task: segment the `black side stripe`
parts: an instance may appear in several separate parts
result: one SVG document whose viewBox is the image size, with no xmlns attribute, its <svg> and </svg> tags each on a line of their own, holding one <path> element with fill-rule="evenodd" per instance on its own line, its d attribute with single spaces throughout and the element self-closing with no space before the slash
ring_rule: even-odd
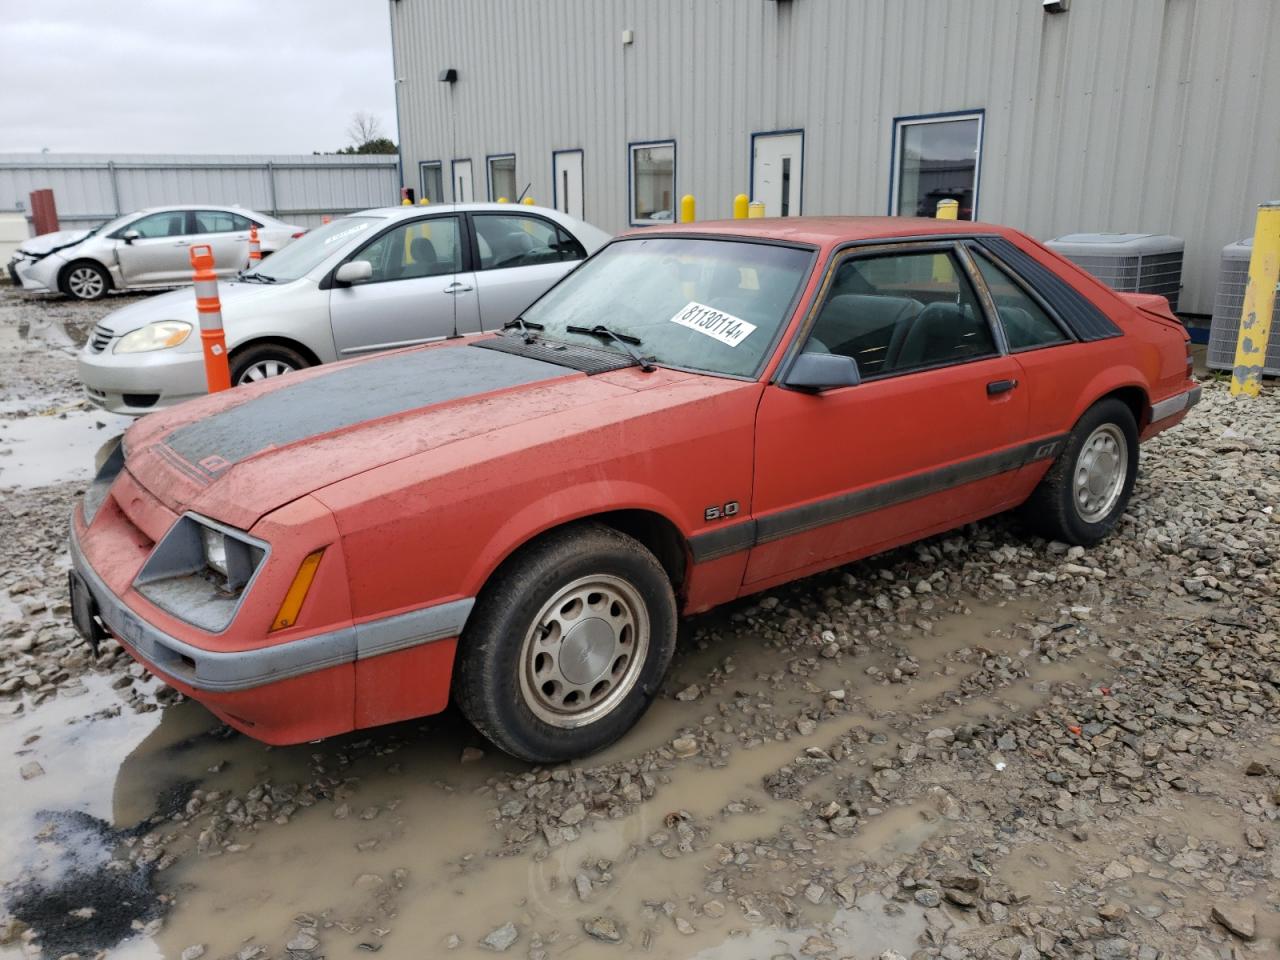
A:
<svg viewBox="0 0 1280 960">
<path fill-rule="evenodd" d="M 694 535 L 689 539 L 694 562 L 702 563 L 781 539 L 1001 474 L 1057 455 L 1066 439 L 1065 435 L 1039 440 L 896 480 Z"/>
<path fill-rule="evenodd" d="M 1122 332 L 1109 318 L 1081 293 L 1004 237 L 980 237 L 978 242 L 1024 278 L 1049 304 L 1080 340 L 1091 341 L 1120 336 Z"/>
</svg>

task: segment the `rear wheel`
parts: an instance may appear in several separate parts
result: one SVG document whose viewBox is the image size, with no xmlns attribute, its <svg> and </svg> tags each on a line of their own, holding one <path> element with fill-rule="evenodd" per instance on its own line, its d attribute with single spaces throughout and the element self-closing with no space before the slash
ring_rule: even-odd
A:
<svg viewBox="0 0 1280 960">
<path fill-rule="evenodd" d="M 658 559 L 636 540 L 603 525 L 579 524 L 551 533 L 510 560 L 484 589 L 462 638 L 453 694 L 465 715 L 489 740 L 513 756 L 536 762 L 552 762 L 588 755 L 617 740 L 639 719 L 657 691 L 674 651 L 677 615 L 672 587 Z"/>
<path fill-rule="evenodd" d="M 105 297 L 111 288 L 111 281 L 108 272 L 99 264 L 92 261 L 82 260 L 73 262 L 64 269 L 60 278 L 63 291 L 74 298 L 81 300 L 97 300 Z"/>
<path fill-rule="evenodd" d="M 1065 448 L 1022 510 L 1027 521 L 1046 537 L 1080 545 L 1091 545 L 1103 539 L 1115 528 L 1128 503 L 1137 475 L 1139 451 L 1137 428 L 1132 411 L 1121 400 L 1109 398 L 1098 402 L 1083 415 L 1068 438 Z"/>
<path fill-rule="evenodd" d="M 267 343 L 247 346 L 239 349 L 231 356 L 231 378 L 233 385 L 240 386 L 303 369 L 311 365 L 299 352 L 283 345 Z"/>
</svg>

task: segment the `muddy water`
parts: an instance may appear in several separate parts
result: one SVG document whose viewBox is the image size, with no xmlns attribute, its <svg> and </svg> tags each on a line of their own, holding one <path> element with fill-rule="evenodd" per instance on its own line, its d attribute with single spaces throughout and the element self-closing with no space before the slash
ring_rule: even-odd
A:
<svg viewBox="0 0 1280 960">
<path fill-rule="evenodd" d="M 0 487 L 38 487 L 68 480 L 87 480 L 93 476 L 96 451 L 109 439 L 120 434 L 133 422 L 132 418 L 110 414 L 92 407 L 87 401 L 67 400 L 65 395 L 31 396 L 25 392 L 20 394 L 10 388 L 7 375 L 0 373 Z M 30 354 L 45 354 L 51 349 L 74 351 L 73 339 L 59 320 L 47 318 L 40 322 L 21 326 L 0 325 L 0 371 L 7 367 L 12 370 Z"/>
<path fill-rule="evenodd" d="M 391 957 L 413 950 L 432 956 L 451 934 L 462 942 L 452 956 L 487 956 L 478 941 L 503 922 L 514 921 L 522 937 L 512 952 L 523 952 L 536 934 L 551 956 L 592 956 L 605 948 L 583 935 L 581 921 L 605 913 L 621 923 L 628 943 L 658 958 L 723 958 L 794 951 L 815 931 L 838 945 L 909 948 L 924 926 L 920 910 L 885 907 L 865 894 L 852 910 L 827 904 L 822 930 L 780 932 L 747 924 L 729 897 L 725 916 L 703 907 L 714 896 L 703 889 L 719 844 L 774 839 L 803 816 L 795 800 L 772 800 L 761 781 L 811 746 L 825 749 L 856 728 L 885 732 L 880 744 L 865 747 L 866 763 L 900 739 L 886 723 L 938 701 L 937 726 L 955 711 L 998 710 L 1041 703 L 1054 682 L 1081 680 L 1093 663 L 1033 665 L 1032 676 L 999 690 L 999 699 L 951 706 L 952 690 L 969 671 L 968 651 L 1013 649 L 1013 625 L 1051 614 L 1030 604 L 979 605 L 938 622 L 930 632 L 894 640 L 918 659 L 921 674 L 905 684 L 874 684 L 866 670 L 890 671 L 897 654 L 886 649 L 823 666 L 810 680 L 815 689 L 847 689 L 856 709 L 820 724 L 813 735 L 733 747 L 732 763 L 682 762 L 661 776 L 657 796 L 620 819 L 587 820 L 579 841 L 550 850 L 538 842 L 527 852 L 503 856 L 502 836 L 495 828 L 495 783 L 527 768 L 488 749 L 478 762 L 459 763 L 461 749 L 484 744 L 455 714 L 310 745 L 273 749 L 224 731 L 204 709 L 190 702 L 144 715 L 120 709 L 112 691 L 90 681 L 83 696 L 58 699 L 0 727 L 0 747 L 19 760 L 5 772 L 22 829 L 8 830 L 0 844 L 0 877 L 41 869 L 40 811 L 81 811 L 122 832 L 181 807 L 193 786 L 240 796 L 255 783 L 306 783 L 325 773 L 343 780 L 335 796 L 300 811 L 285 826 L 269 823 L 242 837 L 237 853 L 197 854 L 192 831 L 177 831 L 165 842 L 178 861 L 151 881 L 176 900 L 159 933 L 118 943 L 108 955 L 118 960 L 178 956 L 189 944 L 205 943 L 211 956 L 232 954 L 250 943 L 279 945 L 294 935 L 299 914 L 314 918 L 329 956 L 385 947 Z M 632 734 L 584 767 L 634 758 L 717 715 L 719 706 L 745 691 L 766 692 L 779 665 L 777 652 L 739 642 L 688 651 L 675 666 L 674 688 L 733 663 L 726 680 L 692 703 L 661 698 Z M 876 811 L 837 849 L 841 860 L 887 863 L 950 829 L 925 804 L 911 803 Z M 681 854 L 654 840 L 677 810 L 701 831 L 694 851 Z M 790 686 L 776 708 L 786 717 L 799 713 L 806 701 Z M 50 774 L 19 784 L 15 769 L 32 758 Z M 595 880 L 584 902 L 574 883 L 582 872 Z M 679 933 L 675 919 L 687 920 L 693 933 Z"/>
</svg>

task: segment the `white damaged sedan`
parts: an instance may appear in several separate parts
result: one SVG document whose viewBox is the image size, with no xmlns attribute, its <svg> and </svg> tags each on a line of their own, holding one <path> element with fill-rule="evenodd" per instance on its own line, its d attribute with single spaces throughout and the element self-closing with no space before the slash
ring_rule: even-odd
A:
<svg viewBox="0 0 1280 960">
<path fill-rule="evenodd" d="M 323 363 L 448 337 L 501 329 L 575 266 L 609 240 L 608 233 L 553 209 L 505 204 L 462 204 L 454 206 L 405 206 L 362 211 L 314 229 L 260 265 L 219 286 L 233 385 L 238 385 Z M 109 314 L 95 326 L 78 359 L 79 374 L 89 400 L 111 412 L 138 416 L 207 392 L 195 297 L 183 289 L 135 303 Z"/>
</svg>

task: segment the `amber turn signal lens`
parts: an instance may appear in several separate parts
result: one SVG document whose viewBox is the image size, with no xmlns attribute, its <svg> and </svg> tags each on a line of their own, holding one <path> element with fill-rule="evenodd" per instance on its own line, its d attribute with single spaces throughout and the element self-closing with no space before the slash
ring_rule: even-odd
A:
<svg viewBox="0 0 1280 960">
<path fill-rule="evenodd" d="M 323 547 L 304 558 L 282 602 L 270 630 L 272 632 L 287 628 L 294 625 L 314 579 L 315 575 L 324 552 Z"/>
</svg>

